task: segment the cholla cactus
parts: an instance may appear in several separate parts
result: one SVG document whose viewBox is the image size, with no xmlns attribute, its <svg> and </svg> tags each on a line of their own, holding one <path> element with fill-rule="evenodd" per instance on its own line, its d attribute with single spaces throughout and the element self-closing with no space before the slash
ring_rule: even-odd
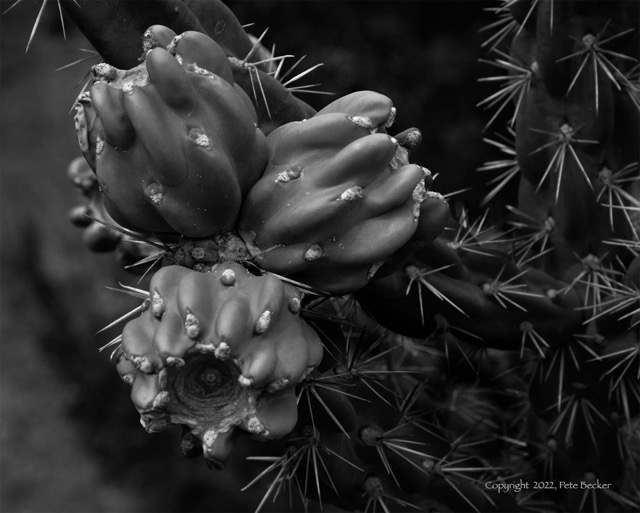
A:
<svg viewBox="0 0 640 513">
<path fill-rule="evenodd" d="M 133 385 L 132 400 L 149 432 L 181 424 L 187 433 L 182 446 L 219 465 L 230 456 L 233 441 L 241 431 L 272 445 L 274 456 L 250 458 L 256 469 L 245 487 L 266 486 L 258 510 L 287 487 L 306 509 L 309 499 L 350 510 L 509 511 L 633 511 L 640 508 L 638 422 L 640 411 L 640 174 L 640 85 L 638 81 L 638 3 L 630 0 L 505 0 L 490 8 L 498 17 L 486 42 L 488 63 L 500 73 L 483 79 L 500 85 L 480 106 L 493 109 L 487 129 L 504 122 L 507 134 L 485 139 L 508 157 L 480 167 L 492 189 L 480 203 L 449 208 L 427 169 L 408 160 L 422 136 L 417 128 L 388 135 L 396 116 L 391 99 L 370 90 L 351 93 L 316 112 L 279 83 L 279 57 L 255 60 L 266 53 L 260 39 L 251 39 L 226 7 L 218 2 L 162 0 L 156 9 L 138 10 L 127 0 L 108 29 L 97 23 L 112 3 L 62 3 L 107 62 L 94 67 L 94 83 L 79 96 L 76 122 L 82 151 L 97 176 L 97 183 L 75 162 L 72 177 L 89 199 L 92 224 L 73 214 L 91 241 L 91 226 L 100 226 L 108 250 L 124 237 L 144 248 L 138 263 L 158 265 L 148 290 L 124 287 L 143 302 L 127 316 L 124 331 L 110 342 L 121 378 Z M 504 196 L 510 181 L 518 182 L 517 204 L 509 205 Z M 505 211 L 476 213 L 495 204 Z"/>
</svg>

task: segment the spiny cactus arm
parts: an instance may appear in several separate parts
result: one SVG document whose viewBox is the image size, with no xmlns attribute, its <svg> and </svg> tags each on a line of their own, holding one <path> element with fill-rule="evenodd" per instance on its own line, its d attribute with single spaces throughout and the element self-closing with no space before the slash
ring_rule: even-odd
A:
<svg viewBox="0 0 640 513">
<path fill-rule="evenodd" d="M 402 268 L 391 275 L 372 280 L 357 296 L 379 322 L 400 333 L 415 337 L 427 337 L 445 326 L 454 330 L 458 337 L 476 345 L 522 351 L 525 346 L 541 354 L 549 345 L 560 342 L 579 330 L 585 314 L 579 310 L 581 299 L 576 290 L 568 290 L 568 284 L 540 270 L 514 263 L 507 254 L 480 246 L 476 248 L 471 246 L 454 248 L 455 243 L 443 241 L 444 235 L 415 252 Z"/>
<path fill-rule="evenodd" d="M 629 192 L 632 188 L 631 168 L 638 160 L 637 144 L 625 144 L 626 137 L 618 132 L 636 133 L 640 119 L 622 85 L 626 70 L 632 66 L 636 52 L 628 50 L 637 33 L 626 17 L 629 2 L 612 2 L 603 7 L 593 2 L 549 2 L 540 2 L 535 12 L 535 27 L 528 23 L 513 41 L 512 54 L 527 63 L 531 73 L 526 93 L 517 106 L 516 148 L 521 177 L 518 208 L 538 224 L 552 220 L 553 227 L 549 232 L 552 250 L 540 260 L 545 269 L 569 281 L 576 262 L 592 254 L 610 261 L 620 252 L 608 249 L 605 241 L 615 238 L 632 240 L 638 237 L 626 210 L 637 202 Z"/>
<path fill-rule="evenodd" d="M 66 12 L 94 46 L 107 63 L 119 68 L 127 69 L 137 65 L 141 54 L 140 45 L 141 36 L 149 26 L 160 24 L 169 27 L 175 32 L 198 31 L 208 35 L 221 45 L 228 55 L 242 58 L 249 53 L 253 44 L 239 22 L 230 10 L 219 0 L 154 0 L 151 10 L 148 3 L 134 0 L 61 0 L 61 4 Z"/>
<path fill-rule="evenodd" d="M 205 29 L 195 15 L 182 0 L 158 0 L 153 2 L 153 9 L 149 9 L 149 3 L 130 0 L 112 0 L 108 1 L 92 0 L 61 0 L 61 4 L 68 15 L 107 63 L 121 69 L 131 69 L 140 63 L 142 35 L 149 26 L 159 24 L 167 26 L 179 33 L 189 30 L 194 30 L 206 33 Z"/>
</svg>

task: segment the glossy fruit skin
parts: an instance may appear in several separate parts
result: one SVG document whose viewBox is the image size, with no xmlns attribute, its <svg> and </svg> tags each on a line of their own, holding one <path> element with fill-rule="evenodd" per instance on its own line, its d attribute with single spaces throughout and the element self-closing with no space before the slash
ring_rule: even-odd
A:
<svg viewBox="0 0 640 513">
<path fill-rule="evenodd" d="M 138 67 L 124 72 L 103 64 L 94 69 L 95 83 L 78 101 L 76 121 L 81 146 L 90 164 L 94 166 L 109 215 L 122 226 L 144 233 L 177 233 L 190 237 L 206 237 L 234 227 L 241 203 L 249 188 L 261 175 L 267 160 L 267 149 L 264 134 L 257 128 L 255 112 L 246 94 L 234 84 L 226 55 L 214 41 L 201 33 L 187 32 L 178 36 L 165 27 L 153 26 L 145 34 L 146 61 Z"/>
<path fill-rule="evenodd" d="M 175 424 L 185 425 L 202 444 L 205 458 L 221 465 L 230 452 L 236 426 L 262 439 L 280 438 L 292 430 L 297 420 L 297 408 L 294 388 L 322 359 L 322 346 L 317 335 L 300 317 L 300 292 L 270 275 L 254 276 L 237 263 L 217 264 L 210 273 L 201 273 L 178 266 L 165 266 L 153 276 L 143 315 L 125 325 L 122 335 L 122 350 L 117 369 L 122 378 L 132 385 L 132 400 L 141 415 L 142 423 L 148 431 L 158 431 Z"/>
<path fill-rule="evenodd" d="M 440 196 L 431 194 L 426 190 L 431 183 L 430 173 L 420 166 L 408 163 L 408 150 L 385 132 L 396 114 L 388 97 L 370 91 L 361 91 L 335 101 L 308 120 L 286 124 L 267 136 L 270 152 L 269 161 L 263 177 L 250 189 L 239 220 L 239 230 L 256 262 L 265 269 L 332 293 L 340 294 L 361 288 L 418 233 L 429 233 L 432 238 L 441 232 L 448 216 L 448 208 Z M 414 130 L 415 139 L 420 133 Z"/>
</svg>

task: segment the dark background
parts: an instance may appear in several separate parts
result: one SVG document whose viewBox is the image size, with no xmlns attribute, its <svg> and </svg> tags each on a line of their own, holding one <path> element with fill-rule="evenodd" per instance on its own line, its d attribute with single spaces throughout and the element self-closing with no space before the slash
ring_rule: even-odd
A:
<svg viewBox="0 0 640 513">
<path fill-rule="evenodd" d="M 209 471 L 201 460 L 185 460 L 179 455 L 177 432 L 148 435 L 139 425 L 138 416 L 130 402 L 128 386 L 120 381 L 106 355 L 96 349 L 117 334 L 117 329 L 95 337 L 94 332 L 138 303 L 104 288 L 122 282 L 135 285 L 136 279 L 118 268 L 111 255 L 92 254 L 81 244 L 80 231 L 69 224 L 66 212 L 81 200 L 66 178 L 67 163 L 79 154 L 70 108 L 79 90 L 78 86 L 92 61 L 60 71 L 55 70 L 86 55 L 78 49 L 91 47 L 67 21 L 67 41 L 63 39 L 55 1 L 50 1 L 28 54 L 24 50 L 41 1 L 24 0 L 1 18 L 1 295 L 1 440 L 0 508 L 1 512 L 252 511 L 268 483 L 251 492 L 238 492 L 262 467 L 246 465 L 243 458 L 258 451 L 269 454 L 269 447 L 239 447 L 226 472 Z M 479 29 L 494 19 L 482 9 L 496 5 L 490 2 L 449 0 L 424 2 L 346 2 L 288 1 L 228 2 L 242 23 L 255 23 L 249 30 L 257 36 L 270 26 L 265 46 L 275 44 L 278 54 L 308 55 L 304 65 L 325 64 L 300 83 L 322 82 L 322 88 L 342 95 L 361 89 L 374 89 L 392 98 L 398 110 L 397 131 L 414 126 L 423 132 L 423 143 L 414 160 L 439 174 L 436 189 L 444 192 L 471 187 L 462 198 L 474 204 L 486 191 L 476 168 L 495 156 L 482 141 L 482 130 L 489 116 L 474 105 L 491 91 L 476 79 L 491 71 L 476 60 L 484 55 Z M 326 96 L 303 96 L 318 109 L 331 100 Z M 12 2 L 1 0 L 3 13 Z M 281 503 L 269 507 L 277 511 L 286 507 Z"/>
</svg>

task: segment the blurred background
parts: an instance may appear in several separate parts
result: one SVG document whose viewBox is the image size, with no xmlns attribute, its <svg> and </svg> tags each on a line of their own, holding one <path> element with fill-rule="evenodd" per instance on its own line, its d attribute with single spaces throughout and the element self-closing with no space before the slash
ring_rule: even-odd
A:
<svg viewBox="0 0 640 513">
<path fill-rule="evenodd" d="M 4 512 L 138 512 L 253 511 L 268 484 L 265 480 L 246 492 L 239 492 L 264 466 L 247 465 L 246 456 L 269 453 L 269 446 L 241 445 L 224 472 L 209 470 L 201 459 L 185 460 L 179 453 L 179 431 L 150 435 L 141 428 L 129 397 L 129 387 L 120 381 L 107 354 L 98 354 L 98 348 L 117 334 L 117 328 L 96 336 L 99 329 L 137 305 L 137 301 L 106 289 L 120 282 L 135 285 L 138 278 L 120 269 L 112 255 L 91 253 L 82 246 L 81 231 L 68 223 L 68 210 L 83 201 L 67 179 L 67 166 L 79 153 L 70 109 L 92 61 L 56 70 L 86 56 L 90 45 L 68 21 L 65 42 L 55 1 L 48 4 L 28 53 L 24 51 L 42 1 L 23 0 L 1 18 L 1 163 L 1 204 L 0 458 L 0 510 Z M 417 127 L 423 132 L 423 143 L 413 160 L 439 174 L 436 190 L 446 192 L 469 188 L 460 198 L 475 204 L 485 193 L 485 177 L 475 169 L 497 156 L 482 140 L 489 115 L 475 105 L 492 91 L 476 80 L 491 71 L 477 60 L 486 54 L 480 45 L 487 35 L 478 31 L 495 19 L 483 9 L 494 6 L 493 2 L 449 0 L 424 2 L 384 1 L 261 1 L 227 2 L 243 24 L 254 23 L 248 30 L 257 36 L 270 27 L 264 42 L 279 54 L 307 55 L 303 66 L 325 63 L 300 83 L 323 83 L 320 88 L 340 96 L 361 89 L 372 89 L 391 97 L 398 111 L 396 130 Z M 317 109 L 331 101 L 329 96 L 303 96 Z M 283 511 L 286 502 L 265 505 L 265 510 Z M 1 0 L 2 13 L 14 3 Z"/>
</svg>

